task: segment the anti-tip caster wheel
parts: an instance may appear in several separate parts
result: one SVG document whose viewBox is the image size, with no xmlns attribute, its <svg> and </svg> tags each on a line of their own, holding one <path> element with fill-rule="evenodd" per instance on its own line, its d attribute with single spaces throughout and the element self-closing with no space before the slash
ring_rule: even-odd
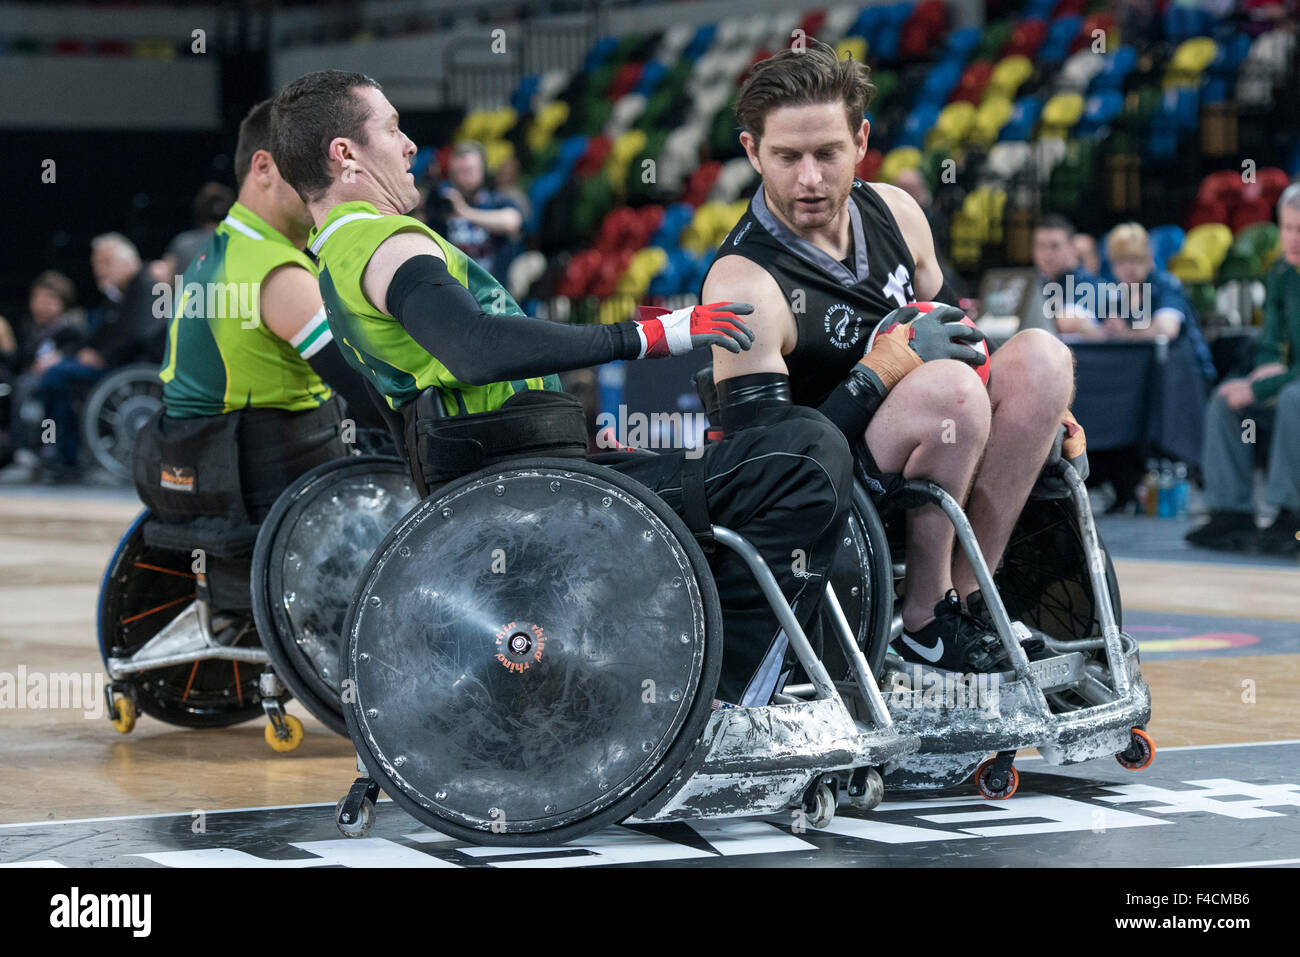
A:
<svg viewBox="0 0 1300 957">
<path fill-rule="evenodd" d="M 991 758 L 980 765 L 976 773 L 976 784 L 981 795 L 990 800 L 1005 800 L 1014 795 L 1018 787 L 1019 781 L 1018 771 L 1012 766 L 1008 768 L 1006 772 L 996 773 L 994 767 L 998 759 Z"/>
<path fill-rule="evenodd" d="M 284 753 L 292 751 L 299 747 L 305 736 L 304 726 L 298 718 L 292 715 L 285 714 L 281 718 L 283 729 L 278 729 L 273 721 L 268 721 L 264 731 L 264 736 L 267 743 L 274 751 Z"/>
<path fill-rule="evenodd" d="M 344 805 L 347 800 L 346 795 L 336 803 L 336 825 L 343 836 L 350 838 L 364 838 L 370 833 L 374 824 L 374 802 L 368 797 L 362 800 L 359 813 L 355 821 L 344 822 Z"/>
<path fill-rule="evenodd" d="M 1130 744 L 1126 750 L 1116 754 L 1117 761 L 1125 768 L 1136 771 L 1145 769 L 1153 762 L 1156 749 L 1152 738 L 1144 729 L 1134 728 L 1131 732 Z"/>
<path fill-rule="evenodd" d="M 860 781 L 852 781 L 849 790 L 850 803 L 858 810 L 869 811 L 877 807 L 883 799 L 884 790 L 883 781 L 876 768 L 867 768 Z"/>
<path fill-rule="evenodd" d="M 824 828 L 832 821 L 836 808 L 836 795 L 834 791 L 825 781 L 816 784 L 809 798 L 805 800 L 804 807 L 807 825 L 816 828 Z"/>
<path fill-rule="evenodd" d="M 128 734 L 134 729 L 138 714 L 135 704 L 130 698 L 123 696 L 115 699 L 112 710 L 112 724 L 115 730 L 122 734 Z"/>
</svg>

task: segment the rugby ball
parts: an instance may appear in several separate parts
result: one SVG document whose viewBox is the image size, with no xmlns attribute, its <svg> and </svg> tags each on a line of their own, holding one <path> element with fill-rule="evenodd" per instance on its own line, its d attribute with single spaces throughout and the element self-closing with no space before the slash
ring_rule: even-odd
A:
<svg viewBox="0 0 1300 957">
<path fill-rule="evenodd" d="M 989 354 L 986 341 L 980 341 L 972 344 L 971 348 L 981 356 L 981 362 L 973 367 L 984 385 L 988 385 L 990 374 Z M 886 323 L 886 319 L 882 319 L 877 325 L 868 340 L 866 352 L 870 351 L 878 335 L 883 335 L 897 327 L 898 323 L 894 321 Z M 945 304 L 933 302 L 912 302 L 905 305 L 914 306 L 922 313 L 926 313 Z M 977 328 L 975 322 L 968 317 L 963 316 L 960 322 L 973 328 Z"/>
</svg>

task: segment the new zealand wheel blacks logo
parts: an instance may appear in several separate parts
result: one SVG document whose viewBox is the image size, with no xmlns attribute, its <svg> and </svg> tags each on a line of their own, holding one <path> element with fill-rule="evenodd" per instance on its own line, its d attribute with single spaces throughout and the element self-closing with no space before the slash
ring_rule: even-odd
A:
<svg viewBox="0 0 1300 957">
<path fill-rule="evenodd" d="M 516 673 L 524 672 L 541 659 L 546 643 L 544 629 L 539 625 L 525 621 L 519 620 L 506 623 L 496 632 L 495 641 L 496 652 L 495 657 L 507 670 Z"/>
<path fill-rule="evenodd" d="M 862 332 L 862 320 L 849 305 L 837 302 L 828 309 L 823 320 L 824 330 L 827 334 L 832 345 L 842 349 L 850 348 L 858 342 Z"/>
</svg>

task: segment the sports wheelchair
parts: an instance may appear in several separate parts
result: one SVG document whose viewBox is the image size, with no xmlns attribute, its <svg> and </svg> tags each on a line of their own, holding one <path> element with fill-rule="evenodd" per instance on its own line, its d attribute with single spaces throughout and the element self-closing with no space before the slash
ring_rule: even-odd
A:
<svg viewBox="0 0 1300 957">
<path fill-rule="evenodd" d="M 115 370 L 97 383 L 86 398 L 81 414 L 83 444 L 96 464 L 118 480 L 130 480 L 132 455 L 136 437 L 150 419 L 162 406 L 163 387 L 156 363 L 135 363 Z"/>
<path fill-rule="evenodd" d="M 344 628 L 342 672 L 353 693 L 342 709 L 363 772 L 337 806 L 338 829 L 351 838 L 369 833 L 380 788 L 417 820 L 445 834 L 482 844 L 545 845 L 569 841 L 613 822 L 641 823 L 790 813 L 817 827 L 830 823 L 842 788 L 857 807 L 874 808 L 884 795 L 879 769 L 917 749 L 919 739 L 895 727 L 852 625 L 841 617 L 834 632 L 840 657 L 860 677 L 849 704 L 825 668 L 759 552 L 736 532 L 714 525 L 714 541 L 738 554 L 754 576 L 810 682 L 810 693 L 762 707 L 737 708 L 715 701 L 722 651 L 720 600 L 703 552 L 684 522 L 655 493 L 624 474 L 581 459 L 537 457 L 506 461 L 476 471 L 438 489 L 401 520 L 375 551 L 356 589 Z"/>
<path fill-rule="evenodd" d="M 301 427 L 278 442 L 289 451 L 284 467 L 290 475 L 309 469 L 276 501 L 265 521 L 254 521 L 266 506 L 249 513 L 239 477 L 236 417 L 194 424 L 200 430 L 179 441 L 178 451 L 159 454 L 157 433 L 142 431 L 135 461 L 136 487 L 148 506 L 133 522 L 109 561 L 100 591 L 98 625 L 100 647 L 108 677 L 108 711 L 118 732 L 130 733 L 140 712 L 172 724 L 190 727 L 224 727 L 267 714 L 266 741 L 276 751 L 293 751 L 303 740 L 303 724 L 283 709 L 291 693 L 272 665 L 277 659 L 261 640 L 273 618 L 256 599 L 257 584 L 290 582 L 283 596 L 291 607 L 297 581 L 284 566 L 272 573 L 267 566 L 271 554 L 299 568 L 310 567 L 325 575 L 337 564 L 340 546 L 364 550 L 352 560 L 354 578 L 364 564 L 367 514 L 386 510 L 384 523 L 368 533 L 371 548 L 415 499 L 390 496 L 382 478 L 357 484 L 352 478 L 394 464 L 390 457 L 355 455 L 331 458 L 344 447 L 329 444 L 338 431 L 336 418 L 323 413 L 295 421 Z M 291 528 L 299 536 L 288 541 L 301 552 L 257 554 L 256 543 L 269 522 L 277 529 Z M 318 523 L 332 514 L 354 524 L 352 535 L 321 536 Z M 278 473 L 251 491 L 256 500 L 269 500 L 283 482 Z M 330 591 L 313 596 L 318 615 L 327 614 Z M 311 689 L 293 673 L 293 690 Z M 303 521 L 303 503 L 319 506 Z M 275 435 L 265 422 L 257 428 L 262 435 Z M 315 496 L 323 486 L 332 490 L 322 501 Z M 197 468 L 164 463 L 187 462 L 202 462 Z"/>
</svg>

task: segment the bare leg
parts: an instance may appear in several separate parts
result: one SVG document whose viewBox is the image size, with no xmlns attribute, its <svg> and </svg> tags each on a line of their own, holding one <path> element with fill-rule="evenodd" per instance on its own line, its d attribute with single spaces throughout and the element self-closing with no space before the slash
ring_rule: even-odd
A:
<svg viewBox="0 0 1300 957">
<path fill-rule="evenodd" d="M 1053 442 L 1074 391 L 1073 354 L 1060 340 L 1042 330 L 1027 330 L 1017 334 L 993 354 L 989 390 L 992 414 L 989 438 L 965 510 L 990 570 L 995 570 Z M 963 551 L 953 557 L 952 581 L 963 600 L 978 588 L 973 569 Z"/>
<path fill-rule="evenodd" d="M 989 433 L 990 409 L 987 392 L 972 368 L 954 360 L 934 360 L 912 371 L 892 390 L 875 414 L 866 432 L 866 441 L 879 467 L 886 472 L 900 472 L 906 477 L 933 480 L 961 502 L 968 491 Z M 907 546 L 907 587 L 902 609 L 904 624 L 909 630 L 921 628 L 934 619 L 934 607 L 952 585 L 950 570 L 954 535 L 952 525 L 937 506 L 926 506 L 908 513 Z"/>
</svg>

